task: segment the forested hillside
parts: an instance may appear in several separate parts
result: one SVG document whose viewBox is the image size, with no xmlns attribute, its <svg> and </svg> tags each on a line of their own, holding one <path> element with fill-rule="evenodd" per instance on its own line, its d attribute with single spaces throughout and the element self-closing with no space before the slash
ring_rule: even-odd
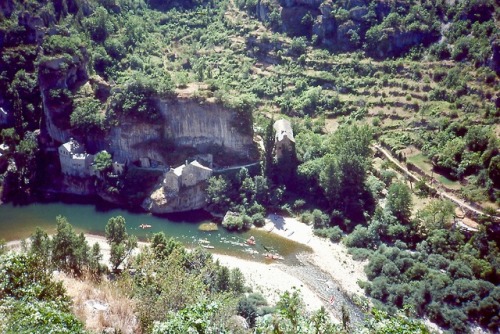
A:
<svg viewBox="0 0 500 334">
<path fill-rule="evenodd" d="M 32 201 L 56 183 L 60 173 L 54 152 L 61 143 L 53 135 L 102 144 L 106 134 L 136 122 L 153 126 L 164 120 L 162 101 L 174 104 L 185 98 L 202 107 L 212 103 L 234 113 L 232 124 L 236 132 L 255 138 L 261 151 L 247 154 L 253 159 L 259 155 L 261 168 L 217 175 L 208 180 L 206 209 L 218 217 L 230 211 L 239 213 L 222 224 L 229 229 L 240 230 L 264 223 L 265 213 L 271 210 L 299 216 L 304 223 L 313 225 L 318 234 L 347 244 L 355 258 L 369 260 L 366 270 L 370 282 L 360 282 L 376 308 L 391 312 L 404 308 L 409 316 L 426 317 L 449 332 L 462 333 L 476 325 L 495 333 L 500 325 L 500 230 L 497 215 L 500 203 L 500 30 L 500 6 L 493 0 L 454 1 L 314 0 L 203 0 L 181 1 L 137 0 L 7 0 L 0 3 L 0 144 L 0 186 L 3 201 Z M 180 328 L 204 311 L 218 321 L 225 307 L 235 309 L 236 297 L 226 303 L 224 293 L 231 289 L 210 281 L 213 300 L 186 300 L 171 308 L 168 318 L 143 318 L 142 331 L 159 333 Z M 151 172 L 138 183 L 135 169 L 118 178 L 108 173 L 101 179 L 94 178 L 90 181 L 109 197 L 116 196 L 129 206 L 137 205 L 146 196 L 140 187 L 151 186 L 159 176 Z M 175 266 L 200 294 L 208 276 L 204 270 L 225 271 L 209 260 L 202 267 L 190 268 L 191 255 L 203 258 L 204 254 L 187 255 L 172 245 L 183 257 Z M 289 119 L 293 125 L 295 152 L 277 160 L 273 152 L 275 141 L 273 122 L 281 118 Z M 64 295 L 47 275 L 39 278 L 51 288 L 49 296 L 62 302 L 49 305 L 37 294 L 37 307 L 58 312 L 67 326 L 82 327 L 71 317 Z M 452 203 L 437 197 L 443 191 L 475 207 L 482 214 L 473 216 L 477 232 L 461 231 L 455 221 L 463 218 Z M 400 162 L 423 177 L 418 183 L 399 173 L 393 163 L 374 158 L 372 147 L 375 142 L 388 149 Z M 166 134 L 160 150 L 174 165 L 194 152 L 176 146 Z M 265 313 L 257 301 L 239 300 L 238 312 L 254 325 L 255 315 Z M 247 164 L 249 159 L 224 153 L 218 146 L 209 149 L 218 165 Z M 137 260 L 136 269 L 152 268 L 155 261 L 176 261 L 150 252 Z M 2 258 L 4 268 L 17 265 L 38 268 L 31 257 Z M 134 280 L 125 282 L 136 290 L 143 308 L 153 293 Z M 297 316 L 277 307 L 278 319 L 289 319 L 282 331 L 291 333 Z M 13 288 L 0 296 L 9 303 L 24 296 Z M 260 325 L 263 334 L 278 324 L 275 317 Z M 321 333 L 321 312 L 313 318 L 317 327 L 303 333 Z M 26 305 L 16 305 L 16 317 L 24 314 Z M 33 299 L 32 291 L 22 293 Z"/>
</svg>

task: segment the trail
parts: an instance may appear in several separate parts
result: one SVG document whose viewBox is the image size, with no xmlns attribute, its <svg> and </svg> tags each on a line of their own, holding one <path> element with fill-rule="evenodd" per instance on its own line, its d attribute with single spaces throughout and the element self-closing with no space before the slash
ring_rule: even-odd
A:
<svg viewBox="0 0 500 334">
<path fill-rule="evenodd" d="M 423 180 L 429 188 L 433 189 L 440 197 L 445 198 L 451 201 L 461 208 L 465 213 L 465 210 L 472 212 L 476 215 L 482 215 L 487 216 L 492 218 L 496 221 L 498 221 L 499 217 L 489 215 L 483 211 L 478 209 L 461 199 L 440 188 L 428 183 L 420 177 L 414 174 L 406 168 L 407 167 L 397 160 L 388 150 L 377 144 L 374 144 L 373 147 L 382 154 L 390 161 L 401 171 L 409 177 L 414 181 L 419 181 Z"/>
</svg>

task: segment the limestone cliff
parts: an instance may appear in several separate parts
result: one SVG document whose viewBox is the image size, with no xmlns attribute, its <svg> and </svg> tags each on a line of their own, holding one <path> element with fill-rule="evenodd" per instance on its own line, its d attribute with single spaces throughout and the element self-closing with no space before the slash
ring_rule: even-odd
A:
<svg viewBox="0 0 500 334">
<path fill-rule="evenodd" d="M 103 105 L 112 110 L 108 97 L 111 90 L 105 83 L 88 76 L 86 68 L 88 59 L 86 51 L 82 49 L 79 55 L 70 59 L 66 56 L 54 56 L 40 62 L 39 81 L 42 94 L 44 114 L 43 123 L 44 145 L 53 149 L 73 137 L 84 144 L 88 153 L 95 154 L 103 149 L 112 154 L 113 159 L 126 163 L 144 166 L 143 161 L 153 161 L 160 164 L 158 171 L 199 153 L 217 153 L 223 156 L 231 156 L 234 162 L 239 158 L 246 162 L 250 161 L 254 146 L 251 122 L 242 122 L 238 112 L 227 108 L 219 104 L 187 98 L 154 99 L 160 113 L 155 122 L 132 115 L 109 113 L 115 115 L 109 126 L 101 131 L 93 132 L 82 132 L 71 127 L 70 117 L 75 107 L 72 96 L 86 94 L 100 95 Z M 91 176 L 81 182 L 73 180 L 61 174 L 56 191 L 60 192 L 91 195 L 97 195 L 108 201 L 124 203 L 132 203 L 127 196 L 134 196 L 134 203 L 147 197 L 150 201 L 141 205 L 146 209 L 156 213 L 183 211 L 205 207 L 205 192 L 206 182 L 183 187 L 176 196 L 167 196 L 162 189 L 154 190 L 152 186 L 135 186 L 135 194 L 130 195 L 130 189 L 119 188 L 119 182 L 113 185 L 118 193 L 110 195 L 105 192 L 111 186 L 99 179 L 89 183 Z M 99 89 L 106 92 L 99 94 Z"/>
<path fill-rule="evenodd" d="M 172 164 L 168 154 L 176 149 L 190 148 L 199 153 L 206 153 L 217 147 L 225 152 L 248 159 L 253 146 L 252 130 L 244 131 L 237 127 L 237 113 L 214 103 L 206 103 L 200 104 L 197 100 L 188 99 L 158 100 L 163 119 L 155 123 L 141 122 L 136 119 L 124 117 L 120 119 L 119 125 L 111 128 L 104 138 L 87 144 L 90 148 L 95 150 L 106 149 L 120 159 L 132 162 L 144 157 L 166 164 Z"/>
<path fill-rule="evenodd" d="M 81 56 L 74 56 L 70 59 L 66 56 L 61 56 L 50 58 L 40 62 L 39 69 L 39 83 L 43 104 L 45 127 L 41 130 L 45 130 L 50 138 L 60 143 L 67 141 L 72 134 L 69 121 L 72 110 L 72 101 L 69 94 L 80 86 L 84 84 L 88 81 L 88 76 L 86 68 L 88 60 L 87 52 L 83 47 L 81 50 Z"/>
<path fill-rule="evenodd" d="M 415 46 L 422 44 L 427 45 L 432 42 L 438 40 L 438 32 L 432 29 L 419 29 L 426 24 L 416 24 L 417 28 L 407 32 L 405 25 L 397 29 L 385 29 L 381 23 L 395 7 L 409 9 L 410 3 L 400 0 L 392 2 L 382 0 L 371 2 L 364 0 L 337 1 L 327 0 L 259 0 L 256 5 L 255 15 L 262 21 L 269 21 L 271 11 L 280 13 L 281 24 L 275 28 L 292 36 L 304 36 L 311 37 L 316 36 L 318 43 L 336 50 L 349 51 L 359 49 L 364 43 L 369 42 L 366 37 L 368 30 L 373 26 L 379 26 L 381 33 L 376 35 L 381 39 L 380 43 L 372 41 L 373 46 L 367 50 L 372 56 L 381 57 L 398 56 Z"/>
<path fill-rule="evenodd" d="M 164 127 L 166 136 L 173 139 L 174 143 L 178 146 L 186 146 L 195 148 L 203 152 L 215 145 L 222 147 L 223 150 L 243 156 L 249 156 L 250 149 L 253 145 L 253 137 L 251 124 L 248 124 L 248 129 L 242 128 L 240 123 L 238 123 L 238 116 L 237 112 L 229 110 L 215 103 L 201 103 L 191 100 L 180 99 L 173 101 L 161 101 L 160 106 L 165 120 Z"/>
</svg>

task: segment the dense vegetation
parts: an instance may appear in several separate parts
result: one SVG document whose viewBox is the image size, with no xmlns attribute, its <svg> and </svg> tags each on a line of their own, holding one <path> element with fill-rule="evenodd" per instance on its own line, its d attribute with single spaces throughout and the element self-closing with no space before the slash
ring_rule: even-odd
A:
<svg viewBox="0 0 500 334">
<path fill-rule="evenodd" d="M 2 199 L 27 199 L 47 183 L 52 156 L 45 151 L 43 106 L 57 110 L 56 125 L 81 137 L 102 134 L 125 118 L 154 123 L 161 119 L 157 99 L 176 99 L 176 89 L 193 89 L 190 98 L 219 103 L 238 112 L 238 125 L 252 125 L 263 142 L 262 169 L 221 174 L 208 181 L 209 211 L 222 216 L 229 210 L 237 212 L 224 222 L 227 228 L 239 230 L 263 223 L 267 209 L 298 215 L 320 235 L 347 244 L 356 258 L 367 259 L 365 291 L 387 311 L 405 307 L 414 316 L 425 316 L 452 332 L 466 332 L 472 322 L 494 331 L 500 324 L 500 262 L 498 229 L 488 216 L 480 219 L 480 231 L 471 235 L 449 226 L 455 211 L 452 204 L 432 198 L 436 193 L 423 182 L 408 185 L 389 165 L 373 163 L 371 145 L 375 139 L 401 159 L 455 193 L 493 212 L 500 200 L 500 166 L 498 132 L 499 103 L 499 4 L 491 0 L 457 1 L 324 1 L 321 6 L 289 6 L 283 1 L 234 0 L 190 1 L 66 0 L 53 2 L 41 0 L 18 1 L 8 0 L 0 6 L 0 107 L 8 111 L 8 117 L 0 115 L 0 142 L 8 145 L 9 150 L 0 160 Z M 298 326 L 305 332 L 325 332 L 322 312 L 309 319 L 282 306 L 297 302 L 297 295 L 285 295 L 274 316 L 257 325 L 255 316 L 269 312 L 258 297 L 242 297 L 241 282 L 231 281 L 232 275 L 199 250 L 189 253 L 162 236 L 153 237 L 153 247 L 127 265 L 143 274 L 123 279 L 131 298 L 137 297 L 142 329 L 155 333 L 186 330 L 199 324 L 206 333 L 226 326 L 227 315 L 237 311 L 260 330 L 289 332 Z M 35 232 L 29 255 L 3 257 L 2 266 L 30 270 L 44 269 L 27 291 L 2 290 L 2 304 L 15 310 L 2 325 L 9 332 L 20 331 L 16 326 L 38 326 L 37 321 L 18 322 L 28 311 L 26 301 L 30 300 L 40 313 L 54 315 L 57 323 L 78 332 L 82 327 L 68 312 L 70 306 L 47 272 L 51 265 L 76 275 L 100 276 L 104 269 L 99 264 L 99 248 L 90 248 L 63 218 L 58 218 L 57 234 L 51 239 L 42 231 Z M 146 175 L 132 167 L 122 181 L 107 177 L 111 164 L 110 157 L 100 152 L 96 159 L 99 172 L 104 174 L 101 188 L 108 194 L 120 193 L 125 203 L 136 204 L 146 195 L 134 190 L 137 182 L 155 182 L 157 174 Z M 272 120 L 286 116 L 294 122 L 295 152 L 281 160 L 274 159 Z M 123 231 L 124 222 L 118 218 L 111 223 L 107 237 L 112 246 L 112 269 L 117 272 L 137 242 Z M 172 291 L 170 283 L 180 277 L 190 291 Z M 431 198 L 430 205 L 414 208 L 416 195 Z M 52 290 L 47 296 L 39 294 L 38 281 Z M 154 276 L 166 278 L 152 286 L 143 284 Z M 388 326 L 394 324 L 380 313 L 376 317 Z M 172 272 L 161 271 L 163 264 L 172 267 Z M 153 304 L 158 313 L 145 311 Z M 57 77 L 71 78 L 62 84 Z"/>
<path fill-rule="evenodd" d="M 116 272 L 115 250 L 118 239 L 127 238 L 126 225 L 122 217 L 113 217 L 107 222 L 106 229 L 107 242 L 111 245 L 111 264 L 115 271 L 112 281 L 114 289 L 127 298 L 136 315 L 138 324 L 134 331 L 145 333 L 274 333 L 318 334 L 323 333 L 348 333 L 349 320 L 345 319 L 342 325 L 331 324 L 324 308 L 307 315 L 298 290 L 285 293 L 275 307 L 267 306 L 267 301 L 259 294 L 250 292 L 239 269 L 230 270 L 213 261 L 211 254 L 201 248 L 188 251 L 177 241 L 168 238 L 162 233 L 154 234 L 148 246 L 135 256 L 126 255 L 127 261 Z M 53 277 L 53 270 L 61 270 L 72 276 L 93 281 L 93 289 L 100 289 L 108 280 L 105 275 L 109 268 L 101 264 L 102 255 L 97 242 L 91 250 L 85 239 L 75 233 L 72 227 L 64 217 L 57 217 L 57 233 L 51 238 L 42 230 L 38 230 L 31 236 L 30 241 L 21 254 L 1 252 L 0 257 L 0 320 L 0 329 L 5 333 L 86 333 L 82 322 L 73 315 L 71 302 L 62 283 Z M 380 311 L 375 318 L 364 326 L 371 329 L 398 328 L 409 328 L 426 333 L 424 326 L 402 315 L 392 318 Z M 246 328 L 237 315 L 245 319 L 250 328 Z"/>
</svg>

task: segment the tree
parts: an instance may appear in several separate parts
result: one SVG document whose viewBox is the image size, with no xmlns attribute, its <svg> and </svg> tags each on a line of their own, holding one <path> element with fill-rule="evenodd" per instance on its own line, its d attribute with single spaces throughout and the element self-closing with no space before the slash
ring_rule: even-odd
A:
<svg viewBox="0 0 500 334">
<path fill-rule="evenodd" d="M 115 272 L 125 259 L 129 256 L 133 249 L 137 247 L 137 237 L 130 235 L 126 232 L 126 225 L 125 218 L 121 216 L 117 216 L 109 219 L 107 224 L 105 228 L 105 235 L 107 240 L 111 247 L 110 261 L 114 270 Z"/>
<path fill-rule="evenodd" d="M 220 292 L 222 292 L 229 291 L 230 285 L 231 284 L 230 277 L 230 271 L 227 267 L 223 266 L 219 266 L 219 267 L 216 274 L 216 290 Z"/>
<path fill-rule="evenodd" d="M 104 7 L 98 6 L 94 11 L 91 16 L 84 19 L 83 24 L 86 29 L 89 33 L 92 39 L 97 42 L 104 42 L 110 33 L 112 33 L 114 29 L 113 21 L 107 10 Z"/>
<path fill-rule="evenodd" d="M 274 163 L 274 158 L 273 154 L 275 143 L 275 138 L 273 124 L 275 119 L 270 119 L 265 128 L 264 141 L 264 151 L 265 155 L 264 164 L 264 175 L 267 179 L 272 180 L 274 175 L 275 170 Z"/>
<path fill-rule="evenodd" d="M 406 184 L 399 182 L 393 182 L 389 188 L 387 198 L 386 209 L 398 219 L 403 222 L 408 222 L 410 218 L 411 214 L 412 206 L 412 199 L 410 190 Z"/>
<path fill-rule="evenodd" d="M 232 291 L 236 293 L 243 293 L 244 291 L 245 279 L 243 275 L 243 274 L 239 268 L 233 268 L 230 273 L 230 282 L 229 286 Z"/>
<path fill-rule="evenodd" d="M 88 263 L 88 246 L 83 234 L 77 236 L 72 227 L 65 217 L 61 216 L 56 217 L 57 224 L 56 233 L 52 240 L 52 259 L 55 265 L 64 270 L 69 271 L 76 275 L 81 275 L 83 271 Z"/>
<path fill-rule="evenodd" d="M 423 231 L 429 231 L 435 229 L 439 229 L 444 228 L 446 224 L 450 222 L 452 217 L 454 213 L 454 207 L 453 203 L 447 200 L 434 200 L 425 207 L 417 212 L 416 216 L 418 220 Z"/>
<path fill-rule="evenodd" d="M 82 101 L 76 102 L 76 106 L 70 116 L 70 123 L 72 127 L 77 129 L 83 134 L 91 132 L 101 132 L 105 127 L 105 114 L 101 109 L 102 105 L 99 100 L 93 98 L 91 99 L 86 99 Z"/>
<path fill-rule="evenodd" d="M 255 331 L 257 333 L 285 333 L 308 334 L 333 333 L 342 333 L 341 327 L 331 323 L 323 308 L 309 316 L 304 311 L 304 304 L 298 290 L 295 289 L 290 292 L 288 291 L 282 294 L 276 306 L 276 313 L 271 317 L 262 317 L 258 319 Z"/>
<path fill-rule="evenodd" d="M 98 281 L 104 271 L 104 266 L 101 264 L 102 256 L 99 243 L 96 242 L 92 247 L 89 257 L 89 271 L 93 279 L 97 280 Z"/>
<path fill-rule="evenodd" d="M 207 198 L 208 204 L 210 211 L 215 213 L 222 214 L 226 212 L 229 208 L 230 200 L 227 195 L 230 189 L 228 181 L 224 177 L 220 175 L 216 177 L 211 177 L 208 181 L 207 194 Z"/>
<path fill-rule="evenodd" d="M 258 311 L 257 306 L 248 298 L 243 298 L 239 300 L 237 307 L 238 314 L 245 318 L 247 321 L 250 327 L 254 327 L 255 325 L 255 321 L 258 315 L 257 313 Z"/>
<path fill-rule="evenodd" d="M 495 187 L 500 188 L 500 155 L 497 155 L 491 159 L 488 169 L 489 178 L 491 179 L 494 184 Z"/>
<path fill-rule="evenodd" d="M 97 153 L 94 159 L 94 165 L 97 171 L 103 173 L 110 170 L 112 166 L 112 159 L 111 154 L 104 150 L 98 153 Z"/>
<path fill-rule="evenodd" d="M 371 153 L 370 144 L 372 136 L 371 131 L 367 126 L 360 126 L 353 125 L 339 128 L 334 134 L 329 137 L 325 143 L 325 147 L 329 153 L 322 159 L 322 167 L 319 174 L 319 184 L 329 202 L 332 209 L 338 209 L 347 216 L 359 219 L 362 209 L 360 199 L 364 198 L 365 188 L 365 181 L 370 164 L 369 157 Z"/>
<path fill-rule="evenodd" d="M 50 238 L 47 233 L 38 227 L 37 227 L 34 234 L 30 238 L 31 241 L 29 253 L 33 254 L 38 257 L 39 260 L 43 263 L 46 268 L 50 260 L 51 252 L 51 242 Z"/>
<path fill-rule="evenodd" d="M 116 216 L 118 217 L 113 217 L 109 219 L 107 224 L 105 228 L 105 234 L 106 238 L 110 244 L 114 243 L 119 244 L 123 242 L 127 237 L 126 226 L 125 218 L 121 216 Z"/>
</svg>

